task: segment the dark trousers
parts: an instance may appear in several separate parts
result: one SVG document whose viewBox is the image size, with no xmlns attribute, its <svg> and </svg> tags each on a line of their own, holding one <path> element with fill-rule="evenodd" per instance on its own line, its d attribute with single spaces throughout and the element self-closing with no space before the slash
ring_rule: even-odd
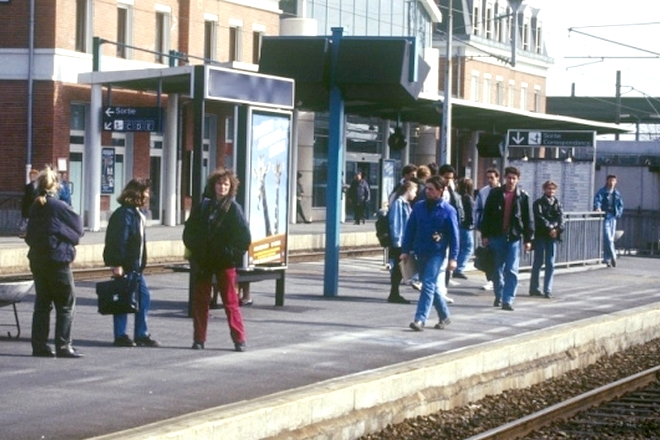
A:
<svg viewBox="0 0 660 440">
<path fill-rule="evenodd" d="M 299 200 L 297 200 L 297 216 L 302 219 L 303 222 L 307 222 L 308 221 L 304 213 L 301 201 Z"/>
<path fill-rule="evenodd" d="M 390 246 L 388 253 L 391 266 L 390 273 L 390 277 L 391 285 L 389 297 L 392 298 L 396 298 L 400 296 L 400 285 L 402 281 L 403 277 L 400 267 L 399 262 L 401 251 L 400 247 L 395 248 Z"/>
<path fill-rule="evenodd" d="M 358 202 L 354 202 L 353 206 L 354 212 L 354 219 L 356 224 L 361 222 L 364 223 L 365 217 L 365 208 L 366 202 L 362 201 L 356 201 Z"/>
<path fill-rule="evenodd" d="M 239 301 L 236 289 L 237 276 L 235 267 L 221 270 L 215 272 L 220 293 L 226 314 L 232 340 L 235 344 L 245 342 L 246 338 L 242 316 L 239 307 Z M 196 277 L 192 301 L 192 312 L 194 331 L 194 342 L 206 342 L 209 308 L 211 299 L 212 281 L 210 274 L 201 276 L 197 273 Z"/>
<path fill-rule="evenodd" d="M 71 343 L 71 330 L 74 314 L 75 302 L 74 283 L 69 264 L 65 263 L 42 262 L 36 263 L 31 262 L 30 266 L 34 279 L 36 295 L 33 315 L 31 340 L 33 350 L 44 350 L 48 342 L 50 323 L 50 313 L 54 305 L 56 312 L 55 337 L 54 341 L 57 349 L 67 348 Z"/>
</svg>

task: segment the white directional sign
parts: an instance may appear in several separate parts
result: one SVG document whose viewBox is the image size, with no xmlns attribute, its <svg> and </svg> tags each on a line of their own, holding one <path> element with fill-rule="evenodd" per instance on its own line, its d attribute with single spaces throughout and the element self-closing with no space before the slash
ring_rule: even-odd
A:
<svg viewBox="0 0 660 440">
<path fill-rule="evenodd" d="M 579 147 L 595 147 L 595 131 L 560 131 L 522 130 L 508 130 L 507 137 L 507 142 L 508 146 L 529 146 L 562 147 L 566 148 Z"/>
</svg>

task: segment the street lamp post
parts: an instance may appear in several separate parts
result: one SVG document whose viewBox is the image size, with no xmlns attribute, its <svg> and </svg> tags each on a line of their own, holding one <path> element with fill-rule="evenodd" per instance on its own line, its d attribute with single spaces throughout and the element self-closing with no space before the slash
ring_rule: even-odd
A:
<svg viewBox="0 0 660 440">
<path fill-rule="evenodd" d="M 516 62 L 516 55 L 518 35 L 518 29 L 519 25 L 518 18 L 518 13 L 519 9 L 523 2 L 523 0 L 508 0 L 508 3 L 512 10 L 513 14 L 513 26 L 511 38 L 511 66 L 515 68 Z"/>
</svg>

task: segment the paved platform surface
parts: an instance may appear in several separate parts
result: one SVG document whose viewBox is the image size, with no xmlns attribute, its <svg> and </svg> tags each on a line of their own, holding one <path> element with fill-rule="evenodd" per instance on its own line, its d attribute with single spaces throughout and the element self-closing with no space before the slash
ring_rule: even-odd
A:
<svg viewBox="0 0 660 440">
<path fill-rule="evenodd" d="M 660 301 L 657 259 L 622 257 L 616 270 L 599 265 L 559 270 L 555 282 L 556 296 L 551 300 L 527 297 L 528 284 L 523 275 L 514 313 L 492 308 L 492 293 L 481 290 L 483 274 L 471 271 L 461 285 L 449 289 L 456 303 L 451 306 L 452 324 L 444 331 L 429 329 L 418 334 L 407 329 L 416 306 L 385 303 L 390 281 L 379 257 L 340 260 L 339 297 L 322 297 L 323 262 L 293 263 L 287 273 L 285 306 L 274 307 L 274 281 L 253 284 L 254 306 L 242 308 L 249 342 L 247 353 L 234 353 L 223 310 L 212 310 L 206 351 L 192 351 L 192 321 L 186 316 L 188 275 L 180 273 L 154 275 L 147 278 L 153 292 L 149 326 L 152 333 L 163 345 L 159 348 L 112 348 L 112 318 L 97 314 L 93 280 L 77 283 L 78 302 L 73 330 L 74 344 L 86 356 L 80 360 L 31 358 L 30 329 L 33 294 L 17 305 L 24 332 L 19 340 L 0 339 L 0 387 L 4 409 L 0 413 L 1 438 L 11 439 L 78 439 L 109 433 L 221 405 L 244 402 L 281 391 L 483 343 L 496 341 L 527 332 L 542 331 L 549 327 L 603 315 Z M 14 317 L 9 306 L 0 308 L 0 324 L 10 323 Z M 419 294 L 410 287 L 402 287 L 402 294 L 412 300 Z M 6 334 L 5 327 L 0 327 L 0 334 Z"/>
</svg>

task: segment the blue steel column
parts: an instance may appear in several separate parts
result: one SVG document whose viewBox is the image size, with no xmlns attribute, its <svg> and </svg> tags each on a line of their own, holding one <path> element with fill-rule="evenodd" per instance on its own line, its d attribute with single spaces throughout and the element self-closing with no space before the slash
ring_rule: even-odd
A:
<svg viewBox="0 0 660 440">
<path fill-rule="evenodd" d="M 324 283 L 324 296 L 334 297 L 338 295 L 339 256 L 339 237 L 341 192 L 343 159 L 344 109 L 344 102 L 342 94 L 335 82 L 339 48 L 344 28 L 332 28 L 332 39 L 330 77 L 330 87 L 328 164 L 326 236 Z"/>
</svg>

